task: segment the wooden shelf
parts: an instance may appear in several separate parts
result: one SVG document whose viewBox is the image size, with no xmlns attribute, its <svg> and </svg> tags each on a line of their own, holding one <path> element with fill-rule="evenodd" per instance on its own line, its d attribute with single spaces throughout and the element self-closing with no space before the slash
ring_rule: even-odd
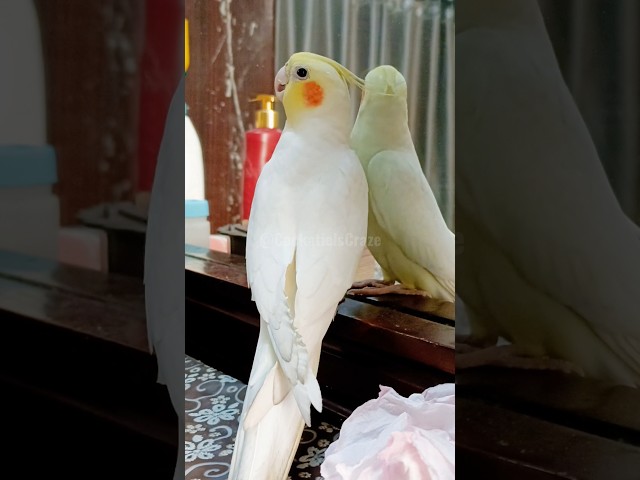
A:
<svg viewBox="0 0 640 480">
<path fill-rule="evenodd" d="M 111 462 L 110 468 L 122 467 L 126 454 L 119 457 L 116 450 L 130 444 L 162 459 L 152 470 L 158 475 L 173 471 L 178 443 L 178 423 L 165 387 L 157 383 L 156 359 L 148 352 L 143 287 L 140 279 L 86 270 L 38 258 L 0 251 L 0 317 L 4 332 L 0 339 L 0 386 L 25 405 L 36 405 L 46 419 L 22 411 L 10 420 L 11 430 L 20 438 L 34 431 L 48 437 L 48 429 L 55 428 L 55 442 L 47 442 L 47 455 L 59 462 L 102 463 Z"/>
<path fill-rule="evenodd" d="M 470 478 L 479 471 L 492 472 L 491 478 L 545 479 L 636 479 L 640 470 L 640 418 L 636 412 L 640 401 L 640 392 L 633 388 L 610 385 L 594 380 L 552 371 L 530 371 L 492 367 L 459 370 L 456 376 L 456 457 L 460 470 L 460 478 Z"/>
<path fill-rule="evenodd" d="M 400 307 L 395 309 L 392 299 L 386 299 L 385 303 L 350 297 L 341 304 L 325 338 L 318 377 L 325 399 L 344 415 L 369 399 L 377 397 L 380 384 L 390 386 L 405 395 L 421 391 L 429 387 L 454 380 L 454 321 L 450 318 L 438 317 L 428 303 L 415 306 L 415 299 L 399 298 Z M 245 382 L 248 378 L 259 331 L 259 316 L 246 282 L 245 261 L 244 257 L 215 252 L 196 247 L 185 246 L 186 326 L 186 353 Z"/>
</svg>

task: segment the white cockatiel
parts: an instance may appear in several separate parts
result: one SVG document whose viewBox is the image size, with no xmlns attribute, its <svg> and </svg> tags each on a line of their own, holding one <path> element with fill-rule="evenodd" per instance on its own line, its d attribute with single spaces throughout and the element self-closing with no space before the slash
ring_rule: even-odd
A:
<svg viewBox="0 0 640 480">
<path fill-rule="evenodd" d="M 403 75 L 392 66 L 384 65 L 371 70 L 366 76 L 363 98 L 351 137 L 351 145 L 359 157 L 365 171 L 369 187 L 368 247 L 382 269 L 385 282 L 390 283 L 397 281 L 402 285 L 381 285 L 377 288 L 366 287 L 352 292 L 365 294 L 396 293 L 411 293 L 410 289 L 418 289 L 433 298 L 453 302 L 455 295 L 455 236 L 448 228 L 431 189 L 422 171 L 408 125 L 407 86 Z"/>
<path fill-rule="evenodd" d="M 489 348 L 499 355 L 487 363 L 511 363 L 500 356 L 496 342 L 501 336 L 513 344 L 504 347 L 516 365 L 544 368 L 545 358 L 561 359 L 588 376 L 633 386 L 640 383 L 640 230 L 623 213 L 610 186 L 589 133 L 559 70 L 536 0 L 462 0 L 457 2 L 456 73 L 456 226 L 463 239 L 463 250 L 457 258 L 458 291 L 469 317 L 472 332 L 468 342 Z M 471 360 L 458 366 L 473 365 Z"/>
<path fill-rule="evenodd" d="M 367 194 L 366 178 L 357 157 L 348 144 L 352 123 L 349 86 L 363 82 L 336 62 L 318 55 L 304 52 L 293 54 L 275 78 L 276 93 L 284 106 L 287 119 L 282 135 L 270 161 L 264 167 L 257 183 L 249 221 L 246 249 L 247 279 L 261 317 L 259 338 L 247 389 L 232 461 L 230 480 L 286 480 L 305 422 L 310 425 L 310 404 L 320 411 L 322 407 L 321 392 L 316 377 L 323 338 L 346 291 L 352 284 L 366 240 Z"/>
</svg>

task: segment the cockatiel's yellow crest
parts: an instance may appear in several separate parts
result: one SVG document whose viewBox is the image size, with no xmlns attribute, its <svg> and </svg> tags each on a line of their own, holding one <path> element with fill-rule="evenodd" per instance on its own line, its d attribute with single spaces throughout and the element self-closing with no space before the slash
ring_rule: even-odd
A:
<svg viewBox="0 0 640 480">
<path fill-rule="evenodd" d="M 338 304 L 353 281 L 366 240 L 367 194 L 366 178 L 357 157 L 348 144 L 352 121 L 349 86 L 363 82 L 343 67 L 330 59 L 310 53 L 299 53 L 293 55 L 277 75 L 275 81 L 276 96 L 283 102 L 287 119 L 282 135 L 270 161 L 264 167 L 258 180 L 249 220 L 246 253 L 247 278 L 261 318 L 259 338 L 241 415 L 229 480 L 286 480 L 305 422 L 310 425 L 312 404 L 319 412 L 322 407 L 320 387 L 316 378 L 323 338 L 335 314 Z"/>
<path fill-rule="evenodd" d="M 275 84 L 276 95 L 283 103 L 287 116 L 287 121 L 292 124 L 297 123 L 301 117 L 313 112 L 314 115 L 331 114 L 332 109 L 342 100 L 340 95 L 326 95 L 326 91 L 344 90 L 345 86 L 355 85 L 361 88 L 365 85 L 362 80 L 340 64 L 326 57 L 308 52 L 301 52 L 292 55 L 287 63 L 281 68 L 276 77 Z"/>
</svg>

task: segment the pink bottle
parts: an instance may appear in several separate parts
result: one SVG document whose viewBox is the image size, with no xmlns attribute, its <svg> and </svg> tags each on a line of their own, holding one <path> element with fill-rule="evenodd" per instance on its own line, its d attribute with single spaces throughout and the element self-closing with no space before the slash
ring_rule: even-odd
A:
<svg viewBox="0 0 640 480">
<path fill-rule="evenodd" d="M 272 108 L 276 98 L 272 95 L 260 94 L 253 100 L 261 102 L 261 106 L 255 115 L 255 128 L 246 132 L 246 150 L 243 177 L 244 181 L 243 190 L 243 208 L 242 220 L 248 220 L 258 178 L 264 166 L 270 159 L 282 133 L 277 127 L 278 113 Z"/>
</svg>

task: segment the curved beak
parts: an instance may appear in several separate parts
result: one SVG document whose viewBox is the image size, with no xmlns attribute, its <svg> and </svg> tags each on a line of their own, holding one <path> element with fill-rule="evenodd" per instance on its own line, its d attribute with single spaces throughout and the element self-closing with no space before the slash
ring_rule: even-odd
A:
<svg viewBox="0 0 640 480">
<path fill-rule="evenodd" d="M 278 72 L 275 78 L 274 83 L 275 96 L 277 97 L 280 102 L 282 102 L 285 88 L 288 81 L 284 65 Z"/>
</svg>

